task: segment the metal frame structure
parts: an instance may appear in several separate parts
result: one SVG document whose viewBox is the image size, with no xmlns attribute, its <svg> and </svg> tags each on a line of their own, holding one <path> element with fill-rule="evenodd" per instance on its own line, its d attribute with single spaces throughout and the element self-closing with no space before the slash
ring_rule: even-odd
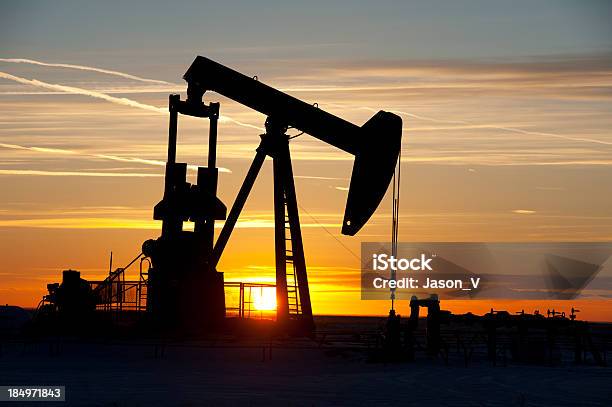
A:
<svg viewBox="0 0 612 407">
<path fill-rule="evenodd" d="M 260 295 L 263 295 L 262 289 L 273 289 L 277 288 L 274 284 L 260 283 L 229 282 L 225 282 L 224 285 L 226 292 L 226 316 L 242 319 L 267 319 L 276 320 L 276 310 L 263 310 L 255 308 L 255 304 L 253 292 L 258 289 L 260 290 Z M 228 292 L 238 290 L 237 300 L 232 305 L 228 298 Z"/>
<path fill-rule="evenodd" d="M 314 327 L 304 251 L 289 146 L 288 128 L 295 128 L 355 156 L 342 229 L 342 234 L 353 235 L 361 229 L 379 205 L 393 176 L 401 145 L 402 119 L 398 116 L 381 110 L 361 127 L 337 117 L 204 57 L 197 57 L 183 78 L 188 82 L 186 101 L 181 100 L 179 95 L 169 95 L 169 133 L 164 196 L 154 209 L 154 219 L 163 221 L 160 238 L 144 242 L 142 251 L 151 261 L 147 290 L 147 309 L 162 326 L 188 326 L 199 329 L 218 325 L 225 316 L 225 306 L 223 274 L 217 271 L 218 263 L 266 157 L 270 156 L 273 161 L 277 322 L 294 331 L 296 326 L 303 332 L 310 332 Z M 218 170 L 216 165 L 217 128 L 220 104 L 202 102 L 205 91 L 214 91 L 266 115 L 265 130 L 253 161 L 226 220 L 226 206 L 217 197 Z M 208 166 L 198 168 L 197 185 L 186 183 L 187 163 L 176 163 L 177 126 L 179 114 L 209 119 Z M 215 221 L 225 219 L 225 223 L 216 241 L 214 237 Z M 182 230 L 185 221 L 194 221 L 194 232 Z M 192 309 L 200 310 L 195 319 Z"/>
</svg>

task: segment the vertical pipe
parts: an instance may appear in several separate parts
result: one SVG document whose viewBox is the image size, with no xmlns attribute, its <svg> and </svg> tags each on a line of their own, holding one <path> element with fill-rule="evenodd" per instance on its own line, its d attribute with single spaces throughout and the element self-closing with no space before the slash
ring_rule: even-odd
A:
<svg viewBox="0 0 612 407">
<path fill-rule="evenodd" d="M 209 135 L 208 167 L 211 169 L 216 167 L 216 159 L 217 137 L 217 128 L 219 113 L 219 103 L 210 103 L 209 108 L 209 118 L 210 122 Z M 215 186 L 215 193 L 216 191 L 216 184 Z"/>
<path fill-rule="evenodd" d="M 169 126 L 168 149 L 168 154 L 165 172 L 164 191 L 164 198 L 169 197 L 172 193 L 174 187 L 176 167 L 176 151 L 177 137 L 178 115 L 178 105 L 180 102 L 180 95 L 174 94 L 169 95 Z M 167 216 L 162 223 L 162 236 L 174 233 L 178 231 L 182 228 L 182 222 Z"/>
<path fill-rule="evenodd" d="M 209 124 L 209 137 L 208 160 L 208 170 L 207 191 L 211 196 L 217 196 L 218 174 L 216 167 L 217 130 L 218 127 L 219 103 L 211 103 L 208 110 Z M 205 220 L 205 224 L 201 225 L 201 222 L 196 222 L 196 232 L 203 225 L 203 235 L 205 236 L 205 249 L 209 256 L 212 256 L 214 244 L 214 233 L 215 217 L 211 215 Z M 198 179 L 198 184 L 201 182 Z M 209 270 L 214 272 L 214 269 Z"/>
<path fill-rule="evenodd" d="M 170 164 L 174 164 L 176 161 L 177 128 L 178 116 L 178 104 L 180 101 L 180 95 L 176 94 L 171 94 L 169 97 L 169 110 L 170 114 L 169 127 L 168 155 L 167 162 Z"/>
<path fill-rule="evenodd" d="M 244 318 L 244 283 L 242 282 L 240 283 L 239 304 L 239 318 Z"/>
</svg>

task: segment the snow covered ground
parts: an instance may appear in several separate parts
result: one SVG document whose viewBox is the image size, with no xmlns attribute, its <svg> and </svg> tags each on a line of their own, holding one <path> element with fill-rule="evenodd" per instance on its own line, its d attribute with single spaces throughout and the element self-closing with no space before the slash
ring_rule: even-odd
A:
<svg viewBox="0 0 612 407">
<path fill-rule="evenodd" d="M 100 406 L 158 406 L 167 405 L 190 406 L 368 406 L 422 405 L 435 406 L 609 406 L 612 399 L 612 368 L 566 365 L 561 367 L 523 366 L 492 367 L 485 362 L 472 363 L 468 368 L 456 363 L 446 367 L 442 362 L 420 360 L 414 363 L 394 364 L 367 364 L 362 351 L 333 351 L 313 348 L 272 348 L 271 361 L 269 351 L 257 346 L 249 348 L 212 348 L 177 344 L 168 346 L 163 356 L 155 357 L 155 346 L 151 344 L 121 343 L 97 343 L 81 344 L 66 342 L 55 348 L 46 343 L 4 344 L 0 358 L 0 385 L 66 385 L 67 402 L 57 405 Z"/>
</svg>

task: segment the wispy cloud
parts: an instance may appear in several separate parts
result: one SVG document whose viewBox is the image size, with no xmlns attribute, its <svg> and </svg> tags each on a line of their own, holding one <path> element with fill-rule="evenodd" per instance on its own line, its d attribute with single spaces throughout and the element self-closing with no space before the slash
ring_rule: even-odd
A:
<svg viewBox="0 0 612 407">
<path fill-rule="evenodd" d="M 458 59 L 438 60 L 416 60 L 412 59 L 398 60 L 366 60 L 340 61 L 323 64 L 319 61 L 313 61 L 309 64 L 302 64 L 302 72 L 294 70 L 285 79 L 301 78 L 302 82 L 318 78 L 334 78 L 336 83 L 358 78 L 377 79 L 378 84 L 384 79 L 389 81 L 385 84 L 409 83 L 418 86 L 434 86 L 441 82 L 458 86 L 472 86 L 476 83 L 495 85 L 515 83 L 519 81 L 526 85 L 547 85 L 556 86 L 567 83 L 577 86 L 596 83 L 609 84 L 612 74 L 612 52 L 577 55 L 536 56 L 525 58 L 511 58 L 492 60 L 462 60 Z M 428 81 L 413 81 L 418 78 L 428 78 Z M 406 78 L 409 82 L 400 82 Z"/>
<path fill-rule="evenodd" d="M 28 170 L 0 169 L 0 175 L 48 176 L 69 176 L 92 177 L 161 177 L 161 174 L 135 173 L 100 172 L 80 171 L 57 171 L 35 170 Z"/>
<path fill-rule="evenodd" d="M 93 154 L 65 149 L 16 145 L 17 144 L 0 143 L 0 147 L 16 150 L 24 150 L 44 153 L 66 155 L 74 155 L 95 158 L 113 161 L 135 163 L 161 167 L 165 167 L 166 163 L 164 161 L 158 160 L 146 159 L 134 157 L 128 157 L 106 154 Z M 231 173 L 229 169 L 221 167 L 219 169 L 220 172 Z M 191 165 L 187 167 L 191 170 L 197 171 L 197 166 Z"/>
<path fill-rule="evenodd" d="M 537 212 L 533 210 L 521 209 L 514 209 L 516 210 L 512 210 L 512 213 L 518 214 L 527 215 L 535 214 Z"/>
<path fill-rule="evenodd" d="M 168 109 L 155 106 L 139 102 L 131 99 L 112 96 L 101 92 L 77 87 L 49 83 L 34 79 L 29 79 L 3 72 L 0 71 L 0 78 L 9 80 L 26 85 L 34 86 L 64 93 L 81 95 L 103 100 L 112 103 L 136 108 L 157 113 L 168 114 Z M 257 126 L 240 121 L 224 115 L 220 115 L 219 120 L 222 122 L 232 123 L 240 126 L 263 131 L 262 127 Z"/>
<path fill-rule="evenodd" d="M 36 65 L 40 66 L 62 68 L 71 69 L 101 73 L 111 75 L 141 82 L 167 85 L 180 86 L 166 81 L 165 81 L 140 77 L 140 76 L 133 75 L 118 71 L 88 66 L 62 63 L 51 63 L 29 59 L 17 58 L 0 58 L 0 62 L 11 63 Z"/>
<path fill-rule="evenodd" d="M 153 112 L 166 114 L 169 110 L 151 105 L 142 103 L 126 98 L 121 98 L 108 95 L 101 92 L 94 91 L 81 88 L 44 82 L 36 79 L 29 79 L 9 74 L 4 72 L 0 72 L 0 78 L 9 80 L 24 84 L 71 94 L 82 95 L 104 100 L 113 103 L 126 106 L 133 107 Z"/>
<path fill-rule="evenodd" d="M 557 138 L 571 141 L 591 143 L 606 145 L 612 145 L 612 142 L 601 140 L 579 137 L 574 137 L 557 134 L 556 133 L 532 131 L 518 128 L 498 126 L 493 124 L 480 124 L 475 122 L 463 120 L 449 120 L 415 114 L 399 110 L 389 110 L 393 113 L 421 120 L 439 123 L 450 124 L 455 124 L 472 126 L 476 126 L 480 128 L 486 128 L 511 132 L 528 135 L 532 135 Z M 376 112 L 379 110 L 369 107 L 361 107 L 361 109 L 367 110 L 372 112 Z"/>
<path fill-rule="evenodd" d="M 152 230 L 159 230 L 161 226 L 160 222 L 147 220 L 123 218 L 79 217 L 45 218 L 23 219 L 0 219 L 0 227 L 23 228 L 81 229 L 129 229 Z M 239 229 L 274 229 L 274 222 L 272 219 L 267 220 L 261 219 L 247 219 L 238 220 L 235 227 Z M 301 228 L 341 227 L 342 223 L 302 223 Z M 215 228 L 219 229 L 223 227 L 223 223 L 216 223 Z"/>
<path fill-rule="evenodd" d="M 457 149 L 458 144 L 466 141 L 483 143 L 482 130 L 491 130 L 546 138 L 550 138 L 605 147 L 612 145 L 605 133 L 587 132 L 588 137 L 562 134 L 555 132 L 527 130 L 533 123 L 498 122 L 493 118 L 490 123 L 473 120 L 456 120 L 441 118 L 438 109 L 435 114 L 420 114 L 422 109 L 405 108 L 403 104 L 392 98 L 388 105 L 396 107 L 389 110 L 406 117 L 426 122 L 445 124 L 441 126 L 433 125 L 427 128 L 411 125 L 406 128 L 414 134 L 420 131 L 451 131 L 476 130 L 482 133 L 471 132 L 452 137 L 452 143 L 445 144 L 447 148 L 433 150 L 422 137 L 415 142 L 411 137 L 411 153 L 402 158 L 404 162 L 462 165 L 571 165 L 592 166 L 611 165 L 612 161 L 600 156 L 606 151 L 589 150 L 578 151 L 578 147 L 558 143 L 560 150 L 550 155 L 552 147 L 533 137 L 512 139 L 507 137 L 498 139 L 504 142 L 487 149 L 479 148 L 477 156 L 471 148 Z M 459 61 L 435 64 L 415 61 L 393 62 L 379 66 L 366 63 L 345 67 L 339 66 L 333 69 L 346 72 L 344 76 L 340 71 L 339 78 L 361 75 L 371 75 L 376 90 L 388 94 L 387 90 L 398 90 L 398 85 L 391 83 L 397 79 L 408 78 L 410 87 L 437 86 L 436 73 L 445 75 L 451 86 L 472 86 L 471 80 L 480 79 L 491 82 L 486 86 L 500 86 L 500 81 L 516 87 L 515 81 L 524 81 L 538 86 L 550 82 L 558 85 L 582 76 L 586 72 L 590 72 L 597 83 L 609 83 L 611 77 L 609 67 L 601 61 L 609 61 L 609 56 L 593 59 L 575 58 L 565 62 L 556 60 L 535 62 L 531 61 L 500 63 L 463 63 Z M 323 146 L 306 142 L 293 145 L 294 159 L 317 160 L 351 160 L 351 156 L 345 156 Z M 63 87 L 52 91 L 63 93 L 77 93 L 164 114 L 168 113 L 164 109 L 123 98 L 118 98 L 99 91 L 52 84 L 47 85 Z M 351 82 L 346 86 L 328 86 L 316 84 L 317 78 L 313 77 L 313 86 L 306 86 L 301 89 L 289 86 L 284 89 L 311 91 L 315 94 L 320 91 L 359 89 Z M 233 143 L 225 146 L 224 156 L 232 155 L 244 159 L 246 150 L 250 154 L 252 148 L 249 144 L 244 150 L 241 145 Z M 98 158 L 163 166 L 163 162 L 99 154 Z M 374 112 L 378 110 L 362 105 L 368 103 L 355 98 L 352 105 L 325 104 L 346 109 L 362 109 Z M 263 132 L 260 127 L 222 115 L 220 121 Z M 19 78 L 29 82 L 19 82 L 35 86 L 44 82 L 23 78 Z M 576 124 L 570 131 L 580 134 L 580 126 Z M 534 146 L 533 151 L 523 147 L 526 143 Z M 602 134 L 602 140 L 591 136 Z M 96 71 L 102 68 L 86 67 Z"/>
<path fill-rule="evenodd" d="M 166 93 L 174 93 L 179 91 L 180 87 L 158 86 L 148 86 L 125 86 L 121 87 L 115 86 L 101 86 L 93 88 L 93 90 L 107 94 L 143 94 Z M 65 94 L 65 92 L 45 90 L 38 91 L 28 90 L 14 90 L 10 91 L 1 91 L 0 95 L 7 96 L 24 96 L 31 95 L 35 96 L 40 95 L 60 95 Z"/>
<path fill-rule="evenodd" d="M 294 175 L 294 178 L 305 179 L 324 180 L 349 180 L 349 178 L 343 177 L 336 177 L 316 176 L 296 175 Z"/>
</svg>

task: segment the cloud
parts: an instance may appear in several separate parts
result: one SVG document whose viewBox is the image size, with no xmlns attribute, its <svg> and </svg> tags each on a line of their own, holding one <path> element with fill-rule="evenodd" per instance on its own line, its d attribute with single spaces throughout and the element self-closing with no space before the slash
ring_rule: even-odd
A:
<svg viewBox="0 0 612 407">
<path fill-rule="evenodd" d="M 140 94 L 163 93 L 174 93 L 178 91 L 179 87 L 157 86 L 125 86 L 121 87 L 113 86 L 102 86 L 100 87 L 94 87 L 92 90 L 108 94 Z M 0 95 L 7 96 L 15 95 L 15 96 L 38 95 L 60 95 L 65 94 L 65 92 L 55 91 L 33 91 L 27 90 L 19 91 L 15 90 L 13 91 L 4 91 L 0 92 Z"/>
<path fill-rule="evenodd" d="M 127 229 L 150 230 L 159 230 L 161 227 L 161 222 L 152 220 L 146 220 L 125 218 L 97 217 L 73 217 L 65 218 L 44 218 L 22 219 L 0 219 L 0 228 L 34 228 L 57 229 Z M 237 221 L 235 228 L 240 229 L 274 229 L 274 220 L 254 219 L 245 218 Z M 301 228 L 341 227 L 342 223 L 302 223 Z M 223 223 L 216 222 L 215 228 L 219 229 L 223 227 Z M 186 230 L 190 230 L 187 225 Z"/>
<path fill-rule="evenodd" d="M 565 100 L 580 101 L 609 101 L 612 96 L 612 53 L 588 55 L 558 55 L 553 57 L 543 56 L 489 60 L 354 60 L 349 62 L 309 61 L 300 65 L 301 72 L 293 62 L 290 73 L 282 78 L 283 88 L 292 91 L 316 94 L 326 93 L 325 98 L 333 98 L 335 93 L 349 93 L 350 99 L 383 100 L 387 102 L 405 104 L 417 99 L 431 98 L 431 104 L 439 105 L 449 101 L 462 103 L 468 97 L 497 97 L 555 101 Z"/>
<path fill-rule="evenodd" d="M 348 66 L 336 65 L 332 70 L 346 71 L 346 77 L 361 75 L 371 75 L 375 91 L 387 95 L 387 90 L 396 90 L 402 87 L 403 75 L 408 82 L 408 87 L 476 87 L 484 85 L 470 82 L 475 80 L 489 82 L 490 90 L 503 84 L 513 91 L 517 88 L 517 81 L 526 81 L 525 84 L 534 83 L 538 86 L 553 83 L 562 91 L 591 83 L 612 85 L 612 71 L 607 63 L 612 61 L 612 55 L 602 56 L 528 59 L 521 61 L 484 62 L 440 61 L 392 61 L 384 64 L 363 62 Z M 481 137 L 486 129 L 525 135 L 556 139 L 599 146 L 611 146 L 612 142 L 605 139 L 606 133 L 594 133 L 592 129 L 584 132 L 590 137 L 585 137 L 529 130 L 524 129 L 532 123 L 500 123 L 495 118 L 489 123 L 481 124 L 475 121 L 444 119 L 438 115 L 412 113 L 397 99 L 396 109 L 386 109 L 400 115 L 421 121 L 445 124 L 441 126 L 433 125 L 425 128 L 411 125 L 405 128 L 414 134 L 427 131 L 464 131 L 465 135 L 453 136 L 443 149 L 422 144 L 427 140 L 421 133 L 416 140 L 411 138 L 410 153 L 401 161 L 406 162 L 460 165 L 574 165 L 595 166 L 610 165 L 612 161 L 603 156 L 605 151 L 581 151 L 560 143 L 554 154 L 542 154 L 546 151 L 551 152 L 551 146 L 533 137 L 525 138 L 499 138 L 504 144 L 497 144 L 495 149 L 478 149 L 478 156 L 471 147 L 459 152 L 454 146 L 459 142 L 488 143 Z M 308 142 L 293 144 L 294 158 L 300 160 L 349 160 L 353 158 L 312 143 Z M 330 75 L 311 77 L 315 83 L 299 88 L 288 86 L 283 89 L 317 92 L 331 90 L 367 89 L 355 82 L 342 83 L 344 75 L 332 77 L 339 85 L 328 86 L 320 82 Z M 116 98 L 102 92 L 64 86 L 59 93 L 81 89 L 79 93 L 101 98 L 105 100 L 166 114 L 164 109 L 123 98 Z M 245 157 L 245 150 L 238 146 L 225 143 L 224 156 Z M 263 132 L 263 128 L 222 115 L 220 121 Z M 354 102 L 357 106 L 325 104 L 331 106 L 375 112 L 379 110 L 360 105 L 369 103 L 355 98 Z M 573 126 L 565 126 L 564 131 L 580 132 L 580 122 L 575 122 Z M 523 147 L 528 142 L 531 149 Z M 250 154 L 252 148 L 249 144 L 247 148 Z M 529 95 L 537 98 L 537 92 Z M 388 103 L 393 106 L 394 98 Z M 440 84 L 439 80 L 450 82 Z M 601 136 L 600 140 L 592 135 Z M 444 142 L 437 140 L 438 145 Z M 152 165 L 163 165 L 158 162 Z M 563 81 L 571 81 L 570 85 Z"/>
<path fill-rule="evenodd" d="M 537 212 L 533 210 L 520 209 L 516 209 L 511 211 L 513 212 L 511 213 L 520 214 L 529 215 L 534 214 Z"/>
<path fill-rule="evenodd" d="M 473 78 L 480 80 L 530 80 L 539 82 L 544 79 L 548 81 L 578 79 L 582 81 L 597 78 L 610 78 L 612 62 L 612 53 L 608 52 L 601 53 L 554 55 L 542 55 L 531 57 L 498 59 L 494 61 L 488 60 L 462 60 L 458 59 L 416 60 L 412 59 L 396 60 L 361 60 L 345 62 L 337 62 L 330 67 L 328 62 L 324 68 L 318 68 L 324 65 L 314 61 L 310 66 L 305 65 L 310 73 L 332 77 L 391 77 L 389 78 L 426 76 L 433 77 L 452 77 L 460 76 L 464 79 Z"/>
<path fill-rule="evenodd" d="M 16 145 L 17 144 L 0 143 L 0 147 L 17 150 L 25 150 L 44 153 L 66 155 L 75 155 L 95 158 L 114 161 L 123 162 L 136 163 L 154 166 L 165 167 L 166 163 L 164 161 L 139 158 L 135 157 L 128 157 L 105 154 L 93 154 L 81 152 L 73 150 L 53 148 Z M 231 173 L 231 170 L 219 166 L 219 172 Z M 197 166 L 192 165 L 188 165 L 189 170 L 197 171 Z"/>
<path fill-rule="evenodd" d="M 28 170 L 0 169 L 0 175 L 7 175 L 54 176 L 71 176 L 94 177 L 161 177 L 161 174 L 133 173 L 123 173 L 101 172 L 73 171 L 56 171 L 34 170 Z"/>
<path fill-rule="evenodd" d="M 220 115 L 218 120 L 222 123 L 231 123 L 244 127 L 253 129 L 264 132 L 266 130 L 262 127 L 254 125 L 239 121 L 230 117 L 224 115 Z"/>
<path fill-rule="evenodd" d="M 542 132 L 526 130 L 513 127 L 498 126 L 493 124 L 479 124 L 475 122 L 462 120 L 451 120 L 443 119 L 420 115 L 398 110 L 388 110 L 391 112 L 400 115 L 406 116 L 420 120 L 449 124 L 458 124 L 472 126 L 476 126 L 480 128 L 487 128 L 528 135 L 532 135 L 550 137 L 573 141 L 599 144 L 612 146 L 612 142 L 601 140 L 579 137 L 573 137 L 547 132 Z M 374 112 L 378 112 L 380 110 L 369 107 L 360 107 L 362 109 Z"/>
<path fill-rule="evenodd" d="M 336 177 L 316 176 L 296 175 L 294 175 L 294 178 L 306 179 L 325 180 L 349 180 L 349 178 L 343 177 Z"/>
<path fill-rule="evenodd" d="M 0 78 L 17 82 L 25 85 L 29 85 L 65 93 L 81 95 L 99 99 L 116 104 L 131 107 L 162 114 L 168 114 L 168 109 L 155 106 L 135 101 L 131 99 L 112 96 L 101 92 L 77 87 L 49 83 L 33 79 L 29 79 L 13 75 L 0 71 Z M 219 118 L 220 122 L 232 123 L 240 126 L 263 131 L 261 127 L 242 122 L 222 114 Z"/>
<path fill-rule="evenodd" d="M 29 85 L 71 94 L 82 95 L 104 100 L 113 103 L 126 106 L 133 107 L 153 112 L 166 114 L 169 111 L 166 109 L 142 103 L 126 98 L 121 98 L 108 95 L 101 92 L 94 91 L 81 88 L 57 84 L 53 84 L 33 79 L 29 79 L 9 74 L 4 72 L 0 72 L 0 78 L 14 81 L 22 84 Z"/>
<path fill-rule="evenodd" d="M 165 81 L 140 77 L 122 72 L 89 66 L 59 63 L 49 63 L 35 60 L 18 58 L 0 58 L 0 62 L 24 64 L 28 64 L 49 67 L 53 67 L 71 69 L 95 72 L 106 74 L 142 82 L 167 85 L 180 86 L 166 81 Z"/>
</svg>

